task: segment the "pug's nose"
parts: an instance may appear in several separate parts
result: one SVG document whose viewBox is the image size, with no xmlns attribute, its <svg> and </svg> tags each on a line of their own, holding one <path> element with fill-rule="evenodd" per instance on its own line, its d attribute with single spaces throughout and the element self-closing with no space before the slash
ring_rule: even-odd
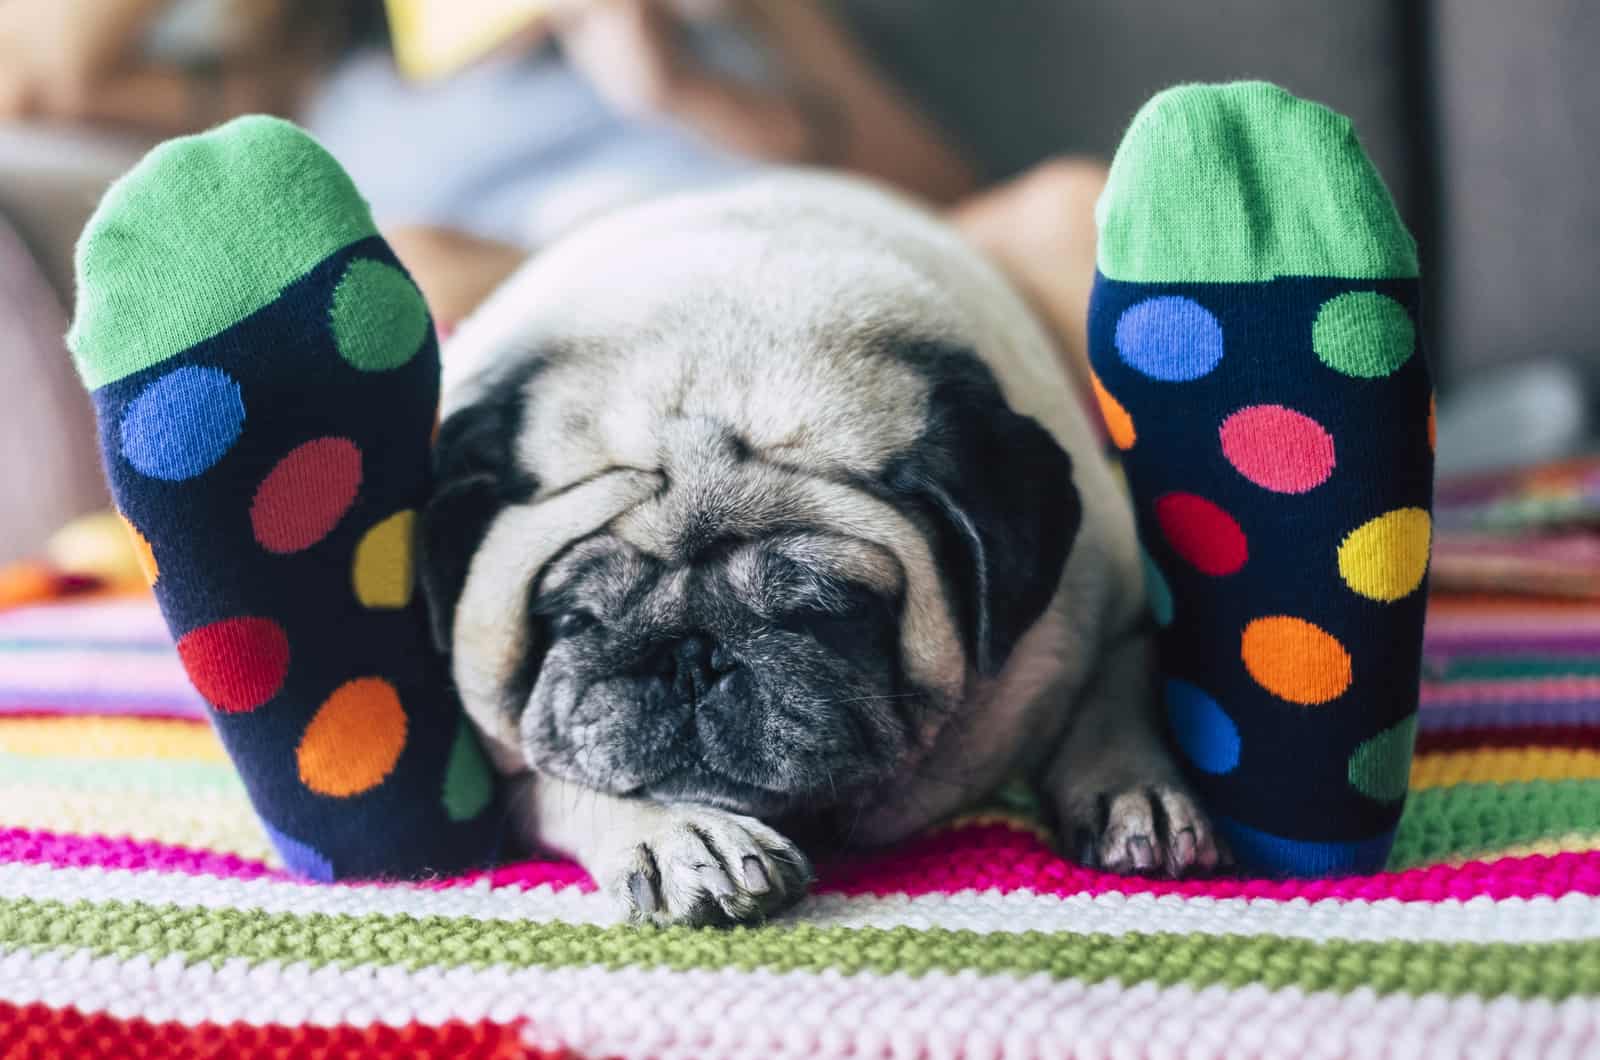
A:
<svg viewBox="0 0 1600 1060">
<path fill-rule="evenodd" d="M 709 638 L 696 634 L 682 638 L 674 645 L 669 655 L 671 671 L 670 682 L 676 693 L 686 699 L 701 697 L 721 676 L 736 668 L 729 655 Z"/>
</svg>

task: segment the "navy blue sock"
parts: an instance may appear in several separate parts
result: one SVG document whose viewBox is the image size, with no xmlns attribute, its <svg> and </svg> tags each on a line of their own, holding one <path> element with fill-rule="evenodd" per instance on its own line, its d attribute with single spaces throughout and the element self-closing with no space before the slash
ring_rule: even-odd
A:
<svg viewBox="0 0 1600 1060">
<path fill-rule="evenodd" d="M 291 869 L 314 878 L 410 876 L 482 866 L 493 857 L 498 828 L 493 778 L 431 642 L 412 570 L 413 515 L 426 497 L 439 374 L 437 342 L 422 298 L 374 229 L 367 209 L 338 165 L 296 127 L 272 119 L 252 118 L 161 146 L 110 190 L 81 239 L 78 256 L 79 307 L 69 342 L 97 409 L 105 464 L 118 508 L 143 549 L 147 572 L 184 662 L 278 852 Z"/>
<path fill-rule="evenodd" d="M 1385 863 L 1407 791 L 1417 704 L 1432 491 L 1431 385 L 1417 335 L 1416 254 L 1385 190 L 1343 118 L 1268 84 L 1176 88 L 1155 98 L 1138 114 L 1119 151 L 1100 208 L 1100 270 L 1091 306 L 1090 345 L 1098 400 L 1125 466 L 1146 548 L 1148 596 L 1162 631 L 1163 696 L 1170 730 L 1198 792 L 1243 868 L 1270 874 L 1312 875 L 1379 870 Z"/>
</svg>

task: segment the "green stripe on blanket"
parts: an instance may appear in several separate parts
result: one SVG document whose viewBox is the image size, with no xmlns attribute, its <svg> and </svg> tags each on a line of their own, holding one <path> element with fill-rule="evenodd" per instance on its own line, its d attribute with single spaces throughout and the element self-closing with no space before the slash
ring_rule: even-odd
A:
<svg viewBox="0 0 1600 1060">
<path fill-rule="evenodd" d="M 1312 941 L 1271 936 L 1050 934 L 987 934 L 949 930 L 813 928 L 803 925 L 717 931 L 481 921 L 467 918 L 268 913 L 233 909 L 201 909 L 119 902 L 73 903 L 19 899 L 0 901 L 0 948 L 84 950 L 99 956 L 166 958 L 219 964 L 230 959 L 302 961 L 311 966 L 396 965 L 403 967 L 642 967 L 923 974 L 938 971 L 1017 975 L 1044 974 L 1059 979 L 1241 987 L 1249 984 L 1344 992 L 1367 986 L 1380 993 L 1509 995 L 1554 1000 L 1600 992 L 1600 941 L 1514 944 Z"/>
</svg>

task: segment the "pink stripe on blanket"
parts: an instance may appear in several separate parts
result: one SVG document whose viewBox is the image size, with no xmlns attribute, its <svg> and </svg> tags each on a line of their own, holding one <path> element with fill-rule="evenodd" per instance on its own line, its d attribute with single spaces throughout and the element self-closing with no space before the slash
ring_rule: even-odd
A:
<svg viewBox="0 0 1600 1060">
<path fill-rule="evenodd" d="M 33 693 L 45 696 L 68 696 L 80 694 L 109 699 L 121 695 L 131 699 L 162 698 L 176 701 L 196 697 L 176 653 L 96 652 L 40 650 L 5 654 L 0 670 L 0 697 L 11 699 L 23 698 Z"/>
<path fill-rule="evenodd" d="M 1426 626 L 1428 634 L 1483 635 L 1511 632 L 1533 634 L 1542 632 L 1549 633 L 1600 632 L 1600 614 L 1593 611 L 1563 613 L 1506 611 L 1483 614 L 1470 613 L 1456 614 L 1434 612 L 1427 617 Z"/>
<path fill-rule="evenodd" d="M 58 867 L 99 868 L 173 873 L 244 879 L 271 878 L 289 878 L 287 874 L 254 860 L 200 849 L 123 838 L 73 835 L 26 829 L 0 828 L 0 863 L 46 864 Z"/>
<path fill-rule="evenodd" d="M 48 604 L 0 613 L 0 639 L 72 640 L 77 639 L 114 640 L 132 644 L 147 644 L 169 637 L 159 610 L 151 600 L 137 599 Z"/>
<path fill-rule="evenodd" d="M 1448 706 L 1483 702 L 1600 700 L 1600 678 L 1583 676 L 1456 681 L 1452 682 L 1422 682 L 1421 701 L 1424 706 Z"/>
<path fill-rule="evenodd" d="M 822 868 L 817 890 L 822 893 L 893 895 L 951 894 L 964 891 L 1027 892 L 1061 896 L 1115 893 L 1289 901 L 1297 899 L 1432 902 L 1483 897 L 1495 900 L 1576 894 L 1600 895 L 1600 852 L 1531 856 L 1453 866 L 1434 866 L 1397 873 L 1326 880 L 1215 879 L 1178 882 L 1116 876 L 1080 868 L 1060 859 L 1033 836 L 1000 825 L 955 829 L 913 841 L 894 853 L 850 858 Z M 14 829 L 0 829 L 0 862 L 117 869 L 245 879 L 292 879 L 287 874 L 251 860 L 196 849 L 120 839 L 80 837 Z M 529 861 L 481 873 L 423 883 L 429 890 L 476 886 L 594 890 L 589 877 L 573 863 Z"/>
<path fill-rule="evenodd" d="M 1078 867 L 1060 858 L 1035 836 L 998 825 L 952 830 L 915 840 L 894 853 L 853 860 L 822 869 L 819 890 L 855 894 L 903 894 L 952 893 L 967 890 L 1027 891 L 1064 896 L 1079 894 L 1142 893 L 1279 900 L 1360 899 L 1429 902 L 1485 896 L 1494 899 L 1575 893 L 1600 895 L 1600 852 L 1509 858 L 1457 866 L 1441 865 L 1371 876 L 1316 880 L 1274 880 L 1223 878 L 1177 881 L 1118 876 Z"/>
<path fill-rule="evenodd" d="M 15 828 L 0 828 L 0 864 L 41 864 L 57 867 L 106 869 L 239 879 L 273 879 L 303 882 L 308 886 L 320 886 L 255 860 L 190 847 L 116 837 L 84 836 Z M 478 885 L 487 880 L 492 887 L 531 888 L 546 885 L 559 889 L 575 885 L 589 891 L 594 887 L 587 874 L 574 863 L 561 861 L 529 861 L 469 875 L 423 882 L 418 886 L 440 889 Z M 354 886 L 388 886 L 384 882 L 375 881 Z"/>
</svg>

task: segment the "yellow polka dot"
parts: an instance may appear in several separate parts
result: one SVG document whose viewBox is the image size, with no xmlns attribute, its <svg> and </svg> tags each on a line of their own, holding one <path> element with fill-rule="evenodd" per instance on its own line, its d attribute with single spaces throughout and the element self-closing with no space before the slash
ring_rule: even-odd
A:
<svg viewBox="0 0 1600 1060">
<path fill-rule="evenodd" d="M 355 594 L 363 606 L 374 609 L 398 609 L 409 605 L 413 589 L 413 538 L 415 512 L 403 509 L 376 524 L 367 531 L 356 547 L 352 571 L 352 580 Z"/>
<path fill-rule="evenodd" d="M 1352 680 L 1351 658 L 1342 644 L 1333 636 L 1314 624 L 1292 616 L 1272 616 L 1254 620 L 1246 626 L 1241 639 L 1241 657 L 1252 678 L 1268 692 L 1289 702 L 1309 706 L 1323 704 L 1337 698 L 1347 690 Z"/>
<path fill-rule="evenodd" d="M 348 681 L 327 698 L 305 730 L 296 752 L 300 779 L 312 791 L 337 798 L 361 794 L 377 786 L 393 771 L 406 744 L 407 719 L 397 693 L 388 681 L 373 676 Z"/>
<path fill-rule="evenodd" d="M 1097 375 L 1091 371 L 1091 385 L 1110 437 L 1117 448 L 1125 451 L 1132 448 L 1136 441 L 1137 433 L 1131 416 L 1127 411 L 1105 387 Z"/>
<path fill-rule="evenodd" d="M 1338 565 L 1341 577 L 1354 593 L 1381 602 L 1392 602 L 1409 595 L 1421 585 L 1427 570 L 1431 537 L 1431 521 L 1427 512 L 1417 508 L 1401 508 L 1376 517 L 1350 533 L 1338 549 Z"/>
<path fill-rule="evenodd" d="M 119 513 L 120 518 L 129 536 L 137 564 L 146 584 L 153 587 L 159 578 L 159 567 L 151 546 L 148 541 L 132 523 Z"/>
</svg>

